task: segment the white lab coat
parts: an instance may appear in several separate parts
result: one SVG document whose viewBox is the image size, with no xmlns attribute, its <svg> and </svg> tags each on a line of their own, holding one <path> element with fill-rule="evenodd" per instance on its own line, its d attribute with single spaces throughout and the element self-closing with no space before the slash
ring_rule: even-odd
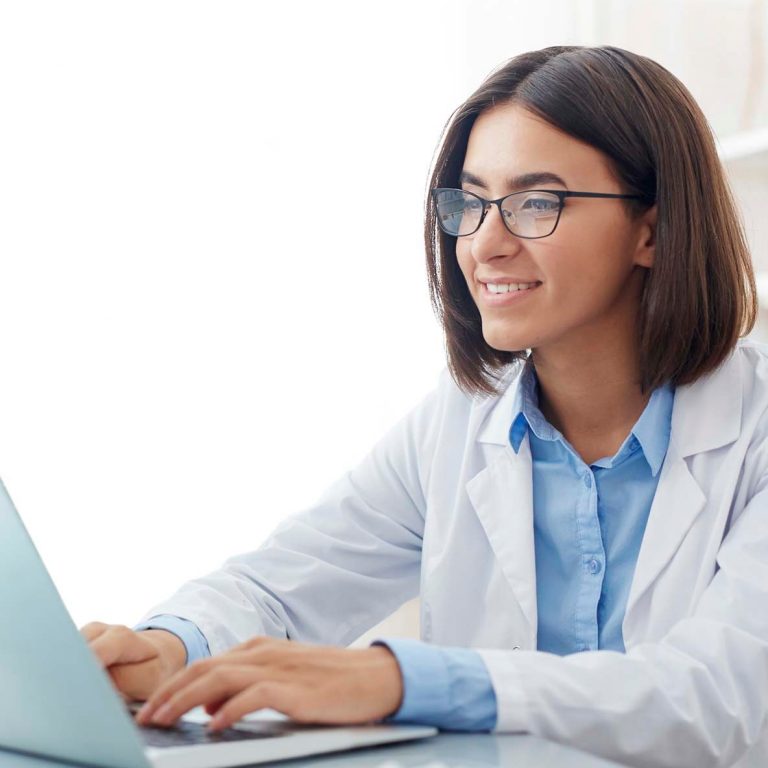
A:
<svg viewBox="0 0 768 768">
<path fill-rule="evenodd" d="M 669 444 L 637 562 L 622 628 L 627 653 L 596 651 L 561 657 L 536 651 L 537 617 L 532 497 L 532 460 L 527 436 L 517 455 L 508 442 L 512 403 L 522 367 L 512 364 L 505 375 L 506 389 L 499 397 L 466 397 L 443 368 L 436 387 L 389 430 L 358 465 L 332 483 L 314 505 L 283 521 L 259 549 L 229 558 L 219 570 L 189 582 L 145 614 L 172 613 L 196 622 L 216 655 L 256 634 L 345 646 L 406 601 L 420 594 L 422 639 L 430 643 L 478 648 L 488 668 L 498 701 L 498 732 L 526 731 L 635 766 L 759 766 L 768 763 L 768 345 L 743 339 L 717 371 L 676 391 Z"/>
</svg>

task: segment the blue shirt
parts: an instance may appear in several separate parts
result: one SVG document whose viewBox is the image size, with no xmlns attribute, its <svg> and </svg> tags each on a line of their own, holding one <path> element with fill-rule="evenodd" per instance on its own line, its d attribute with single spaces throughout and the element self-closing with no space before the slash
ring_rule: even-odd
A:
<svg viewBox="0 0 768 768">
<path fill-rule="evenodd" d="M 669 440 L 674 392 L 669 383 L 656 389 L 631 431 L 612 457 L 603 457 L 587 466 L 561 433 L 546 420 L 538 407 L 540 389 L 533 365 L 526 364 L 514 406 L 509 438 L 516 453 L 528 431 L 533 465 L 534 542 L 536 559 L 538 626 L 537 649 L 561 655 L 588 650 L 607 649 L 624 652 L 622 622 L 639 549 Z"/>
<path fill-rule="evenodd" d="M 624 651 L 621 627 L 635 564 L 669 440 L 674 391 L 669 383 L 657 388 L 630 433 L 613 456 L 601 458 L 587 466 L 561 433 L 546 421 L 538 406 L 540 389 L 533 364 L 526 362 L 513 406 L 509 438 L 516 453 L 528 431 L 533 465 L 533 494 L 538 624 L 537 649 L 561 655 L 598 648 Z M 400 708 L 387 721 L 429 723 L 446 730 L 492 731 L 497 717 L 495 694 L 485 665 L 477 652 L 468 648 L 447 648 L 409 639 L 387 638 L 373 642 L 388 647 L 398 660 L 404 680 L 404 695 Z M 187 664 L 210 654 L 206 640 L 194 623 L 176 616 L 159 615 L 133 629 L 162 628 L 177 634 L 187 649 Z"/>
</svg>

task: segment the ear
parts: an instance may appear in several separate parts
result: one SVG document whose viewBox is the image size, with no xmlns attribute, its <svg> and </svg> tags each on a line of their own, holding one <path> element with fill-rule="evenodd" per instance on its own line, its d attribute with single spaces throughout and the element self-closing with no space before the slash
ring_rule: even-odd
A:
<svg viewBox="0 0 768 768">
<path fill-rule="evenodd" d="M 634 263 L 645 267 L 652 268 L 654 264 L 655 254 L 657 210 L 657 202 L 643 214 L 638 221 L 637 226 L 638 235 L 634 259 Z"/>
</svg>

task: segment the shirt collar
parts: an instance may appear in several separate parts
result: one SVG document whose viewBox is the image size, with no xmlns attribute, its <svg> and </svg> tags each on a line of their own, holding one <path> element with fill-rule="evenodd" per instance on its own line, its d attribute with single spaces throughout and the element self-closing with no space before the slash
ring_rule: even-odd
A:
<svg viewBox="0 0 768 768">
<path fill-rule="evenodd" d="M 631 431 L 639 442 L 652 471 L 653 476 L 656 476 L 660 469 L 667 451 L 671 429 L 671 416 L 674 398 L 674 388 L 669 381 L 654 390 L 646 407 Z"/>
<path fill-rule="evenodd" d="M 654 476 L 659 472 L 667 451 L 671 427 L 671 416 L 674 398 L 674 389 L 669 381 L 654 390 L 644 410 L 631 430 L 631 434 L 639 444 Z M 512 421 L 509 431 L 509 440 L 516 453 L 528 428 L 541 440 L 556 440 L 560 434 L 546 419 L 539 409 L 539 384 L 533 363 L 529 358 L 525 363 L 519 381 L 512 408 Z M 626 440 L 619 452 L 624 451 L 628 444 Z"/>
</svg>

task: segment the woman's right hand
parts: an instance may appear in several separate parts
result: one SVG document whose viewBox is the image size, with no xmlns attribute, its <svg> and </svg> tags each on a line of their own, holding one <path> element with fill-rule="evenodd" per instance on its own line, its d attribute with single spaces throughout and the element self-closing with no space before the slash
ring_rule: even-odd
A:
<svg viewBox="0 0 768 768">
<path fill-rule="evenodd" d="M 145 701 L 163 682 L 185 666 L 187 657 L 186 648 L 180 639 L 171 632 L 159 629 L 135 631 L 124 625 L 111 625 L 100 622 L 92 622 L 81 627 L 80 631 L 88 642 L 89 646 L 108 673 L 117 692 L 127 701 Z"/>
</svg>

